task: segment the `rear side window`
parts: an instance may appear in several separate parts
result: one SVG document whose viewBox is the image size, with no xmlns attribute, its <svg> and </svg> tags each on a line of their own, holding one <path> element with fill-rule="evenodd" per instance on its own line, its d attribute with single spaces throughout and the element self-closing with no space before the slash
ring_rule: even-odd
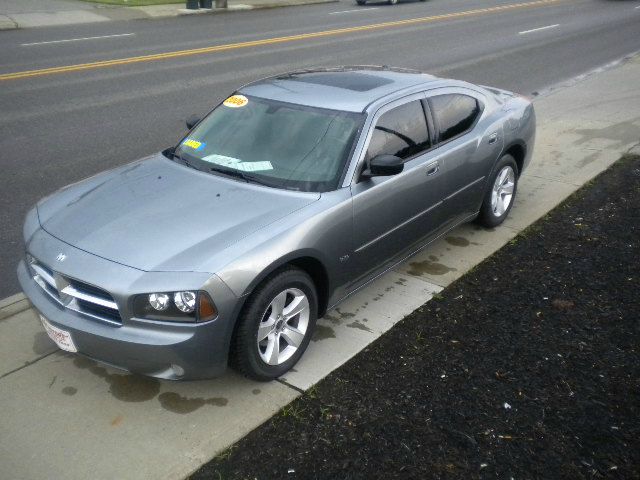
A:
<svg viewBox="0 0 640 480">
<path fill-rule="evenodd" d="M 416 100 L 397 107 L 383 114 L 378 120 L 371 138 L 367 152 L 366 159 L 368 160 L 376 156 L 384 154 L 394 155 L 405 159 L 429 148 L 430 142 L 426 120 L 421 102 Z"/>
<path fill-rule="evenodd" d="M 470 96 L 459 94 L 446 94 L 429 98 L 430 107 L 438 125 L 440 134 L 439 141 L 444 142 L 469 130 L 473 125 L 480 113 L 480 107 L 476 99 Z"/>
</svg>

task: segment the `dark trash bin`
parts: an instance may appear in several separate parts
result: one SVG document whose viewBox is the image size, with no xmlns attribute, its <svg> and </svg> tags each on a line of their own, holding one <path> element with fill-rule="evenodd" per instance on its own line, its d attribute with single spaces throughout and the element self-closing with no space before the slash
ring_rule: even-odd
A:
<svg viewBox="0 0 640 480">
<path fill-rule="evenodd" d="M 194 10 L 199 8 L 199 0 L 186 0 L 186 9 L 192 9 Z"/>
<path fill-rule="evenodd" d="M 211 9 L 212 7 L 213 0 L 200 0 L 200 8 L 202 8 Z"/>
</svg>

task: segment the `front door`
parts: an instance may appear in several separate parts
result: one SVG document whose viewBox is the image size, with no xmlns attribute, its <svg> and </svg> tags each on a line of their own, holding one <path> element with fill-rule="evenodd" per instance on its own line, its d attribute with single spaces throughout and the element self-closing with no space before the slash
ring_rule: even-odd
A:
<svg viewBox="0 0 640 480">
<path fill-rule="evenodd" d="M 431 233 L 437 230 L 444 223 L 441 209 L 444 188 L 441 182 L 439 165 L 432 150 L 432 135 L 425 115 L 424 94 L 417 94 L 389 104 L 379 110 L 374 117 L 364 160 L 364 168 L 370 159 L 381 154 L 397 155 L 405 160 L 403 171 L 396 175 L 356 180 L 351 186 L 353 203 L 354 247 L 352 266 L 356 286 L 367 280 L 375 273 L 406 255 Z"/>
</svg>

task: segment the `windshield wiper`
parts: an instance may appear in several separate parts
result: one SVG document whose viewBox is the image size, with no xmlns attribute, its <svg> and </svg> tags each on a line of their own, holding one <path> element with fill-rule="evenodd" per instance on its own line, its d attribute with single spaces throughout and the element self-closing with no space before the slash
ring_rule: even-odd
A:
<svg viewBox="0 0 640 480">
<path fill-rule="evenodd" d="M 239 170 L 232 169 L 220 167 L 211 167 L 208 169 L 212 172 L 221 173 L 221 174 L 241 179 L 248 183 L 252 183 L 251 182 L 267 186 L 273 186 L 252 175 L 249 175 Z"/>
<path fill-rule="evenodd" d="M 208 167 L 208 171 L 219 173 L 224 175 L 241 179 L 248 183 L 255 183 L 266 186 L 277 188 L 283 188 L 279 186 L 271 184 L 251 175 L 249 175 L 239 170 L 221 167 L 214 167 Z M 189 162 L 187 159 L 174 152 L 168 152 L 173 158 L 179 160 L 180 162 L 188 167 L 198 170 L 204 170 Z"/>
<path fill-rule="evenodd" d="M 192 164 L 183 157 L 174 152 L 173 151 L 172 155 L 174 159 L 178 159 L 180 161 L 185 165 L 191 168 L 198 170 L 201 170 Z"/>
</svg>

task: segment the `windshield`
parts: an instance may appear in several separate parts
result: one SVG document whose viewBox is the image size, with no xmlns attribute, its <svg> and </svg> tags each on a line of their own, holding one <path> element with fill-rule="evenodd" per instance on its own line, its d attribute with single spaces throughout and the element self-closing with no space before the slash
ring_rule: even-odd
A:
<svg viewBox="0 0 640 480">
<path fill-rule="evenodd" d="M 177 147 L 175 155 L 195 167 L 200 169 L 229 174 L 274 187 L 316 192 L 336 189 L 361 123 L 362 115 L 352 113 L 308 107 L 241 95 L 234 95 L 226 100 L 206 117 Z"/>
</svg>

